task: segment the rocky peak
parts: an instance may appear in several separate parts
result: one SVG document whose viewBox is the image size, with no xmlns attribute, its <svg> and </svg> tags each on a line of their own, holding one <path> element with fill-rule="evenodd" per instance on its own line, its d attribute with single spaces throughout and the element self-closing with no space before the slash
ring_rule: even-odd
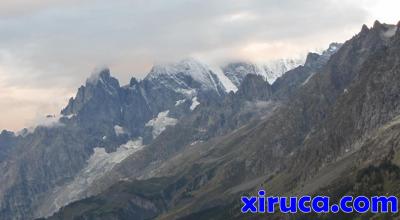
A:
<svg viewBox="0 0 400 220">
<path fill-rule="evenodd" d="M 297 93 L 298 88 L 303 86 L 307 84 L 314 75 L 320 71 L 322 67 L 326 64 L 333 54 L 337 53 L 342 46 L 342 44 L 338 43 L 331 43 L 328 48 L 320 54 L 314 53 L 308 53 L 305 64 L 287 72 L 277 79 L 272 85 L 272 89 L 274 94 L 274 98 L 285 100 Z"/>
<path fill-rule="evenodd" d="M 377 20 L 376 19 L 373 25 L 373 29 L 382 28 L 383 26 L 383 24 L 382 24 Z"/>
<path fill-rule="evenodd" d="M 330 44 L 327 50 L 326 50 L 321 54 L 329 54 L 331 55 L 337 51 L 343 44 L 341 43 L 334 42 Z"/>
<path fill-rule="evenodd" d="M 102 88 L 108 90 L 109 93 L 115 93 L 118 88 L 120 87 L 119 83 L 117 79 L 111 76 L 110 69 L 106 68 L 101 70 L 98 72 L 96 72 L 89 77 L 86 81 L 86 87 L 99 86 L 97 87 Z"/>
<path fill-rule="evenodd" d="M 365 33 L 369 31 L 369 29 L 367 25 L 365 24 L 363 24 L 362 28 L 360 33 Z"/>
<path fill-rule="evenodd" d="M 320 55 L 316 53 L 311 52 L 309 53 L 308 54 L 305 62 L 305 66 L 309 66 L 313 65 L 313 63 L 317 62 L 317 61 L 320 57 Z"/>
<path fill-rule="evenodd" d="M 304 66 L 311 67 L 319 67 L 323 65 L 328 61 L 331 56 L 339 50 L 342 45 L 341 43 L 332 42 L 327 49 L 323 51 L 322 52 L 321 54 L 310 52 L 307 56 Z"/>
<path fill-rule="evenodd" d="M 396 33 L 398 29 L 398 26 L 389 24 L 381 23 L 379 21 L 375 21 L 373 27 L 367 32 L 360 32 L 359 36 L 363 36 L 365 35 L 371 42 L 374 41 L 379 41 L 383 40 L 382 44 L 383 43 L 387 44 L 389 39 L 393 37 Z"/>
<path fill-rule="evenodd" d="M 138 80 L 134 77 L 132 77 L 130 81 L 129 86 L 131 87 L 137 84 L 138 84 Z"/>
<path fill-rule="evenodd" d="M 70 99 L 68 105 L 60 112 L 64 115 L 78 114 L 85 104 L 94 99 L 98 100 L 96 102 L 102 103 L 101 100 L 105 101 L 109 97 L 117 98 L 119 95 L 120 86 L 118 80 L 110 75 L 110 69 L 106 68 L 92 74 L 86 81 L 85 85 L 80 87 L 75 97 Z"/>
</svg>

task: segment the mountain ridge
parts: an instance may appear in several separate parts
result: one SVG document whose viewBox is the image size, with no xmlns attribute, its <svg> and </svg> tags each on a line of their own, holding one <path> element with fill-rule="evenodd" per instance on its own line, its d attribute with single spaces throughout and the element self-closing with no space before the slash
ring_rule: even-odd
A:
<svg viewBox="0 0 400 220">
<path fill-rule="evenodd" d="M 132 193 L 128 198 L 139 195 L 141 200 L 155 205 L 152 214 L 160 219 L 203 219 L 211 216 L 217 219 L 245 219 L 249 217 L 239 214 L 237 196 L 242 193 L 249 193 L 261 186 L 267 186 L 269 193 L 281 194 L 326 193 L 340 191 L 333 184 L 345 185 L 346 193 L 363 193 L 354 184 L 366 184 L 366 190 L 372 182 L 360 182 L 351 176 L 371 177 L 368 170 L 379 170 L 396 169 L 400 147 L 398 139 L 398 116 L 400 112 L 398 82 L 400 33 L 398 31 L 388 39 L 384 34 L 394 25 L 384 25 L 376 22 L 370 30 L 363 27 L 360 33 L 345 43 L 327 62 L 318 69 L 306 69 L 311 66 L 304 66 L 287 73 L 285 78 L 292 78 L 295 82 L 289 95 L 276 92 L 284 97 L 275 108 L 264 113 L 264 117 L 241 126 L 220 136 L 186 149 L 181 153 L 164 162 L 158 169 L 158 173 L 152 178 L 137 182 L 127 181 L 113 185 L 119 190 L 121 184 Z M 99 218 L 112 216 L 123 220 L 132 210 L 149 209 L 145 207 L 131 206 L 127 199 L 120 215 L 113 215 L 112 210 L 118 210 L 119 206 L 112 206 L 110 212 L 99 213 L 95 211 L 105 206 L 96 205 L 103 193 L 86 200 L 76 202 L 64 208 L 51 219 L 62 219 L 65 214 Z M 151 185 L 157 183 L 157 176 L 164 176 L 169 172 L 173 172 L 164 181 L 166 188 Z M 136 191 L 142 184 L 150 186 L 146 190 L 151 193 L 149 197 Z M 295 77 L 296 72 L 303 73 L 301 80 Z M 253 215 L 252 219 L 259 219 L 264 216 Z M 112 194 L 116 188 L 111 188 L 106 192 Z M 163 205 L 158 205 L 154 200 L 161 200 Z M 259 98 L 272 100 L 268 95 Z M 281 217 L 292 218 L 277 214 L 276 219 Z M 324 216 L 313 216 L 314 220 Z M 254 86 L 249 76 L 247 80 Z M 89 207 L 86 211 L 79 207 Z M 269 84 L 265 83 L 267 89 Z"/>
<path fill-rule="evenodd" d="M 204 171 L 195 166 L 191 169 L 183 171 L 177 178 L 183 181 L 183 186 L 188 185 L 188 195 L 182 192 L 182 185 L 176 184 L 174 178 L 167 178 L 163 180 L 170 188 L 172 204 L 165 204 L 170 200 L 157 200 L 157 207 L 150 204 L 154 201 L 142 200 L 134 194 L 135 210 L 140 211 L 142 207 L 136 205 L 143 203 L 151 211 L 144 216 L 159 214 L 153 210 L 160 208 L 163 213 L 172 207 L 179 207 L 182 198 L 191 197 L 191 191 L 202 190 L 208 182 L 232 181 L 229 189 L 235 193 L 242 188 L 238 171 L 250 169 L 250 174 L 244 180 L 248 181 L 262 172 L 261 181 L 269 179 L 258 157 L 270 153 L 281 159 L 286 150 L 279 147 L 263 152 L 253 146 L 247 136 L 259 140 L 256 134 L 266 137 L 262 130 L 268 127 L 265 123 L 273 116 L 279 117 L 274 122 L 295 119 L 275 113 L 292 100 L 298 91 L 313 85 L 331 56 L 335 56 L 335 50 L 327 55 L 311 54 L 304 65 L 292 69 L 271 84 L 265 76 L 254 74 L 250 71 L 242 78 L 236 92 L 230 92 L 214 70 L 194 60 L 185 60 L 180 63 L 154 67 L 150 75 L 142 80 L 132 78 L 128 85 L 122 86 L 111 74 L 109 69 L 101 70 L 90 77 L 62 111 L 59 121 L 63 126 L 55 127 L 39 126 L 26 136 L 8 136 L 6 132 L 0 136 L 0 143 L 10 143 L 17 146 L 0 156 L 1 169 L 8 179 L 1 179 L 5 183 L 0 189 L 0 217 L 18 219 L 48 216 L 62 206 L 76 200 L 110 191 L 108 187 L 119 191 L 117 186 L 135 178 L 155 180 L 164 170 L 168 170 L 168 163 L 192 150 L 202 149 L 210 158 L 195 158 L 207 161 L 206 165 L 199 163 L 200 168 L 204 166 Z M 284 136 L 277 135 L 273 143 L 284 146 Z M 243 159 L 244 154 L 249 157 L 248 161 L 233 161 L 232 156 Z M 287 123 L 282 129 L 290 126 L 307 127 L 308 125 Z M 250 144 L 251 148 L 238 147 L 236 143 Z M 228 162 L 221 171 L 217 165 Z M 22 195 L 27 195 L 29 200 L 21 201 Z M 267 165 L 274 171 L 273 165 L 271 160 Z M 269 128 L 272 133 L 281 130 Z M 300 141 L 302 134 L 292 142 Z M 339 82 L 337 90 L 343 89 Z M 287 135 L 287 131 L 282 130 L 282 135 Z M 68 189 L 82 187 L 74 191 Z M 183 197 L 178 199 L 174 193 Z M 217 192 L 223 188 L 216 187 Z M 177 216 L 185 215 L 177 212 Z M 118 195 L 124 196 L 123 191 Z M 284 109 L 290 113 L 291 109 Z"/>
</svg>

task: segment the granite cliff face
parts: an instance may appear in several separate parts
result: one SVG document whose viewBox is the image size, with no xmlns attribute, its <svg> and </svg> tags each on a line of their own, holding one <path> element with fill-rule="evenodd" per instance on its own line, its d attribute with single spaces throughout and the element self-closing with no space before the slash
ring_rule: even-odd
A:
<svg viewBox="0 0 400 220">
<path fill-rule="evenodd" d="M 306 64 L 288 72 L 271 85 L 257 76 L 250 75 L 245 77 L 237 92 L 226 95 L 223 102 L 202 104 L 192 113 L 181 118 L 177 125 L 167 130 L 145 149 L 155 149 L 164 159 L 159 162 L 151 152 L 141 151 L 125 160 L 112 170 L 127 178 L 95 196 L 70 204 L 49 219 L 71 219 L 75 218 L 94 219 L 126 219 L 138 213 L 147 214 L 139 219 L 151 218 L 164 219 L 261 219 L 265 216 L 239 214 L 240 204 L 238 198 L 244 194 L 253 193 L 261 187 L 266 187 L 269 194 L 277 195 L 322 194 L 331 195 L 335 198 L 345 194 L 356 195 L 383 194 L 387 193 L 400 195 L 397 185 L 399 181 L 400 123 L 400 25 L 389 25 L 376 22 L 372 28 L 363 26 L 361 32 L 342 45 L 338 51 L 325 58 L 312 54 L 308 56 Z M 321 219 L 338 218 L 355 219 L 360 218 L 393 219 L 399 216 L 364 214 L 304 216 L 299 215 L 281 216 L 277 214 L 271 219 Z M 147 154 L 148 161 L 156 161 L 150 169 L 144 167 L 144 172 L 135 169 Z M 264 103 L 262 110 L 248 112 L 246 106 L 247 104 Z M 122 203 L 112 202 L 111 195 L 118 195 Z M 181 140 L 177 137 L 171 138 L 172 134 L 184 135 Z M 170 146 L 178 147 L 171 151 Z M 245 114 L 247 120 L 241 120 Z"/>
</svg>

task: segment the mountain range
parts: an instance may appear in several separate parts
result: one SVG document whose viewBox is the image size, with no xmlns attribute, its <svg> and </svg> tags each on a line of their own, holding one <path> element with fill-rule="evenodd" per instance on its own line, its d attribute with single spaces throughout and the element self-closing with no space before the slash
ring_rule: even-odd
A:
<svg viewBox="0 0 400 220">
<path fill-rule="evenodd" d="M 308 195 L 325 194 L 337 199 L 342 195 L 400 194 L 398 187 L 400 180 L 400 23 L 396 25 L 381 24 L 377 20 L 370 29 L 365 24 L 360 32 L 343 44 L 333 43 L 321 54 L 309 53 L 304 62 L 283 60 L 272 65 L 258 65 L 246 62 L 230 63 L 216 70 L 194 59 L 186 59 L 176 63 L 154 66 L 143 80 L 132 78 L 128 84 L 122 87 L 107 68 L 89 77 L 58 116 L 48 116 L 52 122 L 17 134 L 4 130 L 0 135 L 0 219 L 261 219 L 266 216 L 240 213 L 240 196 L 254 193 L 262 187 L 271 195 Z M 276 213 L 270 219 L 358 219 L 396 219 L 399 215 L 348 214 L 306 215 L 283 215 Z"/>
</svg>

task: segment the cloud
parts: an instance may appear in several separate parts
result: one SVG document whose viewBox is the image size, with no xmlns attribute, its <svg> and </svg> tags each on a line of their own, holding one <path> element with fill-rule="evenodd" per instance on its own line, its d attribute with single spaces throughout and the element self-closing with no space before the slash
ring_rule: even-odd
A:
<svg viewBox="0 0 400 220">
<path fill-rule="evenodd" d="M 75 4 L 80 1 L 76 0 L 34 0 L 36 1 L 28 0 L 14 0 L 12 1 L 5 1 L 1 3 L 0 4 L 0 17 L 24 16 L 27 15 L 49 8 L 56 6 L 63 6 L 68 5 Z M 90 0 L 83 0 L 83 2 L 87 2 Z"/>
<path fill-rule="evenodd" d="M 44 124 L 42 119 L 47 115 L 57 115 L 65 104 L 71 95 L 70 91 L 63 88 L 41 88 L 26 86 L 17 85 L 15 86 L 9 86 L 4 83 L 4 72 L 2 72 L 0 67 L 0 130 L 7 129 L 16 131 L 22 128 L 34 127 L 38 125 Z"/>
<path fill-rule="evenodd" d="M 271 59 L 303 55 L 308 51 L 323 48 L 333 41 L 344 41 L 359 31 L 363 23 L 371 23 L 375 16 L 385 18 L 398 16 L 395 10 L 389 11 L 390 16 L 384 11 L 399 4 L 393 0 L 382 1 L 378 4 L 370 0 L 346 0 L 342 1 L 328 0 L 310 0 L 306 1 L 288 0 L 188 0 L 184 1 L 172 0 L 113 0 L 41 0 L 37 1 L 21 0 L 0 2 L 0 67 L 3 71 L 2 88 L 28 88 L 35 91 L 50 92 L 57 90 L 65 92 L 49 98 L 50 102 L 60 103 L 80 85 L 96 66 L 109 66 L 115 76 L 125 83 L 133 76 L 143 77 L 154 63 L 175 61 L 190 56 L 205 60 L 213 65 L 233 59 L 245 59 L 259 62 Z M 0 115 L 0 128 L 9 124 Z M 0 102 L 5 102 L 6 98 L 1 97 Z M 44 104 L 37 101 L 36 106 Z"/>
<path fill-rule="evenodd" d="M 307 40 L 312 41 L 319 37 L 318 47 L 333 40 L 342 40 L 354 33 L 354 28 L 360 26 L 367 15 L 365 10 L 350 4 L 338 4 L 331 1 L 312 0 L 304 2 L 290 0 L 276 1 L 253 0 L 247 1 L 242 0 L 232 1 L 227 0 L 213 1 L 193 0 L 183 1 L 141 0 L 133 1 L 123 0 L 110 2 L 104 0 L 69 3 L 44 1 L 34 4 L 18 0 L 31 5 L 26 8 L 37 8 L 28 16 L 18 16 L 0 24 L 0 30 L 6 35 L 0 36 L 0 47 L 39 70 L 35 76 L 61 81 L 68 80 L 70 86 L 82 81 L 85 75 L 98 65 L 110 65 L 125 82 L 128 74 L 143 76 L 154 62 L 168 62 L 188 56 L 204 56 L 213 55 L 217 59 L 226 59 L 254 43 L 281 45 L 289 40 L 293 44 Z M 257 54 L 260 59 L 272 57 L 265 50 L 265 55 Z M 310 49 L 304 46 L 300 52 L 304 53 Z M 33 82 L 46 83 L 42 80 L 34 80 Z M 338 34 L 336 30 L 340 28 L 342 34 Z M 40 4 L 43 10 L 37 10 Z M 330 35 L 336 31 L 336 36 Z M 256 55 L 249 54 L 249 58 Z"/>
</svg>

